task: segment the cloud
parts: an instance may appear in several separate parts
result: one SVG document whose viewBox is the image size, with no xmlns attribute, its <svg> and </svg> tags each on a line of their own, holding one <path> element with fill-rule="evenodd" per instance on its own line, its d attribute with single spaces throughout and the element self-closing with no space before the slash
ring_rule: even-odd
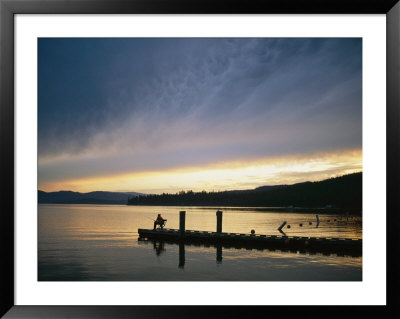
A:
<svg viewBox="0 0 400 319">
<path fill-rule="evenodd" d="M 67 39 L 61 40 L 41 39 L 39 45 L 39 178 L 45 180 L 77 175 L 91 176 L 109 172 L 150 170 L 227 161 L 237 158 L 251 158 L 361 148 L 361 39 Z"/>
</svg>

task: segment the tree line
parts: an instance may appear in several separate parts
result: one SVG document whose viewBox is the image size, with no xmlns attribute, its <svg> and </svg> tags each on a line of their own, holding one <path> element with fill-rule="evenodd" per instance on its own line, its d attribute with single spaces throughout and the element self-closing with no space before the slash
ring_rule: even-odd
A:
<svg viewBox="0 0 400 319">
<path fill-rule="evenodd" d="M 361 172 L 315 182 L 307 182 L 290 185 L 282 185 L 274 187 L 260 187 L 259 189 L 238 191 L 207 192 L 181 191 L 175 194 L 164 193 L 159 195 L 146 195 L 130 198 L 127 205 L 199 206 L 216 206 L 283 207 L 287 206 L 306 207 L 324 207 L 328 205 L 337 208 L 362 209 L 362 174 Z"/>
</svg>

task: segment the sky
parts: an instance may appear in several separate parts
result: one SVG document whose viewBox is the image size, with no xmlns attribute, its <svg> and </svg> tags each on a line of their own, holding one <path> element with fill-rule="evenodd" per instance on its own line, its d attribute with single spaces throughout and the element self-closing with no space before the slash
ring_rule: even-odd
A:
<svg viewBox="0 0 400 319">
<path fill-rule="evenodd" d="M 355 172 L 362 171 L 362 38 L 91 38 L 39 38 L 38 43 L 38 189 L 45 191 L 70 190 L 84 192 L 100 190 L 151 193 L 175 193 L 181 190 L 216 191 L 253 188 L 265 185 L 290 184 L 306 181 L 314 181 Z"/>
</svg>

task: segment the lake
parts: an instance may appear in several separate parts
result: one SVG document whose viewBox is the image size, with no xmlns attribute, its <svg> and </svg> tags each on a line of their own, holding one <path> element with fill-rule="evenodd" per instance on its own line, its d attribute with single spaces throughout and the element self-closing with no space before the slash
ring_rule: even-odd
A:
<svg viewBox="0 0 400 319">
<path fill-rule="evenodd" d="M 339 256 L 334 254 L 258 249 L 233 248 L 198 245 L 181 245 L 156 241 L 138 241 L 138 228 L 152 228 L 154 220 L 159 212 L 167 221 L 166 228 L 179 228 L 179 210 L 186 210 L 186 230 L 197 230 L 216 231 L 216 208 L 202 207 L 176 207 L 109 205 L 61 205 L 39 204 L 38 209 L 38 281 L 45 281 L 362 281 L 362 256 Z M 311 213 L 279 212 L 249 208 L 234 208 L 224 207 L 222 232 L 247 233 L 254 229 L 257 234 L 282 235 L 277 229 L 285 220 L 291 229 L 285 226 L 283 230 L 287 236 L 299 236 L 351 238 L 362 238 L 362 221 L 360 216 L 350 216 L 348 222 L 343 214 L 321 214 L 317 210 Z M 316 214 L 319 214 L 320 224 L 316 223 Z"/>
</svg>

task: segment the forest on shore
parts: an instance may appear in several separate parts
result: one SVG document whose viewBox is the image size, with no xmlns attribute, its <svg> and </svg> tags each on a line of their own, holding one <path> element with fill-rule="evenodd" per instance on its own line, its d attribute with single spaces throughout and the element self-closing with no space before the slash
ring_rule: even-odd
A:
<svg viewBox="0 0 400 319">
<path fill-rule="evenodd" d="M 360 172 L 315 182 L 306 182 L 289 185 L 263 186 L 250 190 L 244 190 L 213 192 L 205 192 L 181 191 L 175 194 L 164 193 L 159 195 L 141 195 L 128 199 L 128 205 L 184 206 L 222 206 L 255 207 L 304 207 L 315 208 L 325 207 L 358 210 L 362 210 L 362 172 Z"/>
</svg>

